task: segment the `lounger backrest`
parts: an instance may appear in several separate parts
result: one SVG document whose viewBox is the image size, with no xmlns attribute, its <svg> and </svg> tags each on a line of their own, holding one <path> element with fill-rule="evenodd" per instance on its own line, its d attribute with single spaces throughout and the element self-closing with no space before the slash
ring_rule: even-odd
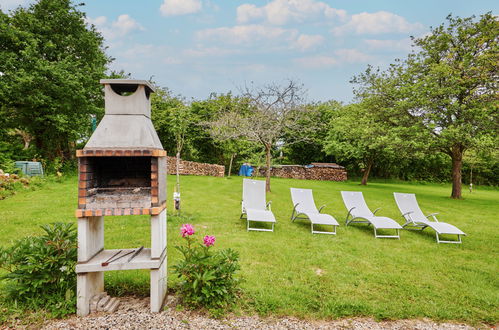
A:
<svg viewBox="0 0 499 330">
<path fill-rule="evenodd" d="M 296 210 L 301 213 L 319 213 L 315 204 L 312 191 L 311 189 L 290 188 L 293 205 L 297 205 Z"/>
<path fill-rule="evenodd" d="M 243 179 L 243 204 L 245 208 L 253 209 L 266 210 L 266 198 L 265 181 L 247 179 Z"/>
<path fill-rule="evenodd" d="M 352 209 L 351 214 L 355 217 L 365 217 L 363 216 L 372 217 L 373 214 L 367 205 L 364 199 L 362 192 L 341 191 L 342 198 L 345 205 L 348 210 Z"/>
<path fill-rule="evenodd" d="M 414 221 L 427 221 L 427 218 L 425 217 L 418 204 L 415 194 L 399 193 L 394 193 L 394 197 L 397 205 L 400 211 L 403 215 L 411 211 L 410 218 Z"/>
</svg>

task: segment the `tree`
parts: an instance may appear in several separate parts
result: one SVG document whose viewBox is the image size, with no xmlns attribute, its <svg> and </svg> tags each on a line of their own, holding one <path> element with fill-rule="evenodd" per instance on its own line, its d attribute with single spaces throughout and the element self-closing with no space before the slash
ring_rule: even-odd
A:
<svg viewBox="0 0 499 330">
<path fill-rule="evenodd" d="M 305 106 L 308 108 L 307 115 L 302 118 L 297 130 L 287 130 L 284 135 L 283 141 L 293 141 L 293 143 L 286 144 L 282 149 L 284 156 L 283 162 L 289 164 L 300 164 L 305 165 L 314 162 L 327 162 L 331 158 L 324 150 L 323 145 L 328 133 L 330 126 L 331 118 L 336 111 L 343 106 L 339 101 L 330 100 L 326 102 L 312 103 Z M 304 130 L 303 127 L 313 127 L 313 130 L 309 129 Z"/>
<path fill-rule="evenodd" d="M 463 157 L 466 151 L 478 145 L 488 148 L 498 143 L 499 121 L 498 101 L 499 95 L 498 86 L 499 76 L 497 68 L 499 61 L 499 21 L 496 16 L 489 13 L 482 15 L 477 22 L 474 16 L 467 18 L 454 18 L 450 14 L 447 18 L 447 27 L 443 24 L 433 29 L 429 35 L 419 39 L 414 39 L 415 44 L 421 50 L 410 55 L 405 63 L 405 70 L 402 76 L 405 82 L 402 88 L 407 97 L 401 100 L 406 108 L 406 114 L 413 120 L 426 130 L 431 139 L 432 147 L 450 157 L 452 161 L 452 198 L 461 198 L 462 164 Z"/>
<path fill-rule="evenodd" d="M 202 123 L 203 127 L 206 127 L 211 137 L 218 147 L 224 156 L 228 154 L 229 162 L 227 174 L 230 177 L 232 171 L 234 159 L 235 159 L 237 155 L 246 155 L 255 148 L 255 143 L 248 140 L 233 133 L 230 124 L 222 120 L 210 120 Z M 239 97 L 235 97 L 230 93 L 226 94 L 216 95 L 212 95 L 208 103 L 213 107 L 214 107 L 213 118 L 225 119 L 231 118 L 231 114 L 243 116 L 250 114 L 247 100 Z"/>
<path fill-rule="evenodd" d="M 351 104 L 337 110 L 332 117 L 331 124 L 328 135 L 324 142 L 324 148 L 327 153 L 335 156 L 341 161 L 356 161 L 363 171 L 361 185 L 366 185 L 368 180 L 369 175 L 375 163 L 381 159 L 393 159 L 402 145 L 401 140 L 393 134 L 389 134 L 392 127 L 381 117 L 376 115 L 367 102 L 362 103 Z"/>
<path fill-rule="evenodd" d="M 307 108 L 303 106 L 304 96 L 304 91 L 302 86 L 291 80 L 284 85 L 272 84 L 261 87 L 250 87 L 246 86 L 242 91 L 242 97 L 248 106 L 248 114 L 231 111 L 223 114 L 213 121 L 210 125 L 224 130 L 226 135 L 231 138 L 244 138 L 252 142 L 260 144 L 265 151 L 266 159 L 266 190 L 270 192 L 271 150 L 279 139 L 282 138 L 286 130 L 292 130 L 297 129 L 300 124 L 300 119 L 306 114 Z M 304 129 L 312 129 L 312 127 L 301 127 Z"/>
<path fill-rule="evenodd" d="M 405 158 L 409 153 L 414 154 L 423 146 L 421 135 L 418 125 L 406 117 L 404 113 L 400 111 L 400 101 L 402 97 L 400 89 L 399 68 L 394 65 L 384 72 L 369 66 L 364 72 L 354 77 L 351 82 L 358 86 L 353 90 L 358 102 L 334 111 L 330 126 L 329 134 L 324 144 L 325 151 L 342 160 L 356 161 L 363 171 L 361 185 L 366 185 L 370 174 L 376 163 L 382 162 L 385 166 Z"/>
<path fill-rule="evenodd" d="M 76 141 L 88 134 L 89 115 L 102 112 L 102 95 L 99 79 L 104 77 L 106 66 L 111 60 L 104 54 L 103 39 L 93 26 L 87 26 L 84 20 L 85 15 L 72 5 L 70 0 L 40 0 L 26 9 L 19 8 L 9 14 L 0 12 L 0 108 L 8 120 L 6 125 L 13 129 L 19 129 L 32 137 L 37 150 L 43 158 L 51 160 L 58 157 L 64 160 L 72 157 Z"/>
<path fill-rule="evenodd" d="M 166 89 L 158 89 L 156 94 L 152 102 L 152 108 L 154 123 L 161 128 L 160 134 L 163 135 L 165 127 L 169 128 L 166 132 L 173 135 L 173 140 L 175 143 L 176 165 L 176 183 L 174 197 L 178 203 L 176 205 L 176 209 L 180 210 L 180 175 L 179 170 L 181 153 L 185 144 L 189 126 L 192 119 L 191 108 L 184 103 L 180 98 L 172 98 L 168 90 Z"/>
</svg>

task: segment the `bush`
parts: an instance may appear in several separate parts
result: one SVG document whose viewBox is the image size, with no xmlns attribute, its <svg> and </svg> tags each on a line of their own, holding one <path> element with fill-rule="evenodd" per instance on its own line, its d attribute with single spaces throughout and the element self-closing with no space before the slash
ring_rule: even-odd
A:
<svg viewBox="0 0 499 330">
<path fill-rule="evenodd" d="M 237 252 L 231 249 L 227 249 L 214 252 L 211 249 L 215 242 L 215 236 L 205 236 L 202 244 L 196 244 L 191 236 L 195 233 L 194 228 L 188 224 L 184 224 L 181 230 L 182 235 L 186 240 L 188 246 L 175 246 L 182 254 L 184 258 L 174 266 L 174 272 L 182 280 L 179 286 L 179 291 L 184 303 L 190 307 L 204 307 L 210 310 L 213 315 L 219 315 L 221 311 L 232 306 L 239 291 L 239 279 L 235 278 L 236 271 L 240 269 L 238 262 L 239 256 Z"/>
<path fill-rule="evenodd" d="M 75 312 L 76 300 L 76 280 L 75 267 L 77 259 L 77 234 L 73 224 L 56 223 L 40 226 L 46 234 L 36 237 L 28 237 L 18 240 L 10 248 L 0 248 L 0 267 L 9 272 L 0 279 L 7 281 L 6 292 L 7 298 L 23 305 L 29 309 L 43 308 L 49 311 L 53 316 L 58 317 Z"/>
</svg>

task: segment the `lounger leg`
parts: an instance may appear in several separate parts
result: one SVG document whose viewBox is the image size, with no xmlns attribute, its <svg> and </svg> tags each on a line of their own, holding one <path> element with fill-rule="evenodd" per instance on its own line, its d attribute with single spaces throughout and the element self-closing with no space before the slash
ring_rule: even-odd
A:
<svg viewBox="0 0 499 330">
<path fill-rule="evenodd" d="M 324 231 L 318 231 L 314 230 L 314 225 L 315 224 L 311 223 L 311 230 L 312 234 L 323 234 L 336 235 L 336 227 L 337 226 L 333 225 L 333 230 L 332 232 Z"/>
<path fill-rule="evenodd" d="M 456 244 L 460 244 L 462 243 L 461 236 L 460 234 L 457 234 L 458 238 L 458 240 L 454 241 L 440 240 L 438 232 L 436 232 L 437 243 L 447 243 Z"/>
<path fill-rule="evenodd" d="M 397 235 L 377 235 L 377 232 L 376 227 L 373 226 L 375 238 L 398 238 L 400 241 L 400 233 L 399 229 L 396 229 L 397 233 Z"/>
</svg>

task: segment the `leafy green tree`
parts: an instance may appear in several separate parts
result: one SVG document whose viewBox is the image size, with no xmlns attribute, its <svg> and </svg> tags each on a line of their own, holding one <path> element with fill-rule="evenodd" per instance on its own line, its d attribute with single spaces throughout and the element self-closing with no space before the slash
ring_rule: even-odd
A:
<svg viewBox="0 0 499 330">
<path fill-rule="evenodd" d="M 366 71 L 354 77 L 351 82 L 358 86 L 353 90 L 358 102 L 335 111 L 331 121 L 329 135 L 324 144 L 326 152 L 335 156 L 340 160 L 350 162 L 354 160 L 364 173 L 360 184 L 365 185 L 373 168 L 377 163 L 381 163 L 386 167 L 395 162 L 399 162 L 410 154 L 412 158 L 424 145 L 418 125 L 400 111 L 401 92 L 398 87 L 400 83 L 398 67 L 393 66 L 388 70 L 383 72 L 368 65 Z"/>
<path fill-rule="evenodd" d="M 443 24 L 433 29 L 429 35 L 413 41 L 420 50 L 410 55 L 405 63 L 405 70 L 401 76 L 404 81 L 400 89 L 407 96 L 400 100 L 410 118 L 424 129 L 431 138 L 431 147 L 449 156 L 452 161 L 452 198 L 461 198 L 462 166 L 463 157 L 466 151 L 473 148 L 490 148 L 498 143 L 499 122 L 498 99 L 499 92 L 498 87 L 499 76 L 498 72 L 499 54 L 499 19 L 489 12 L 476 20 L 474 16 L 467 18 L 454 18 L 450 14 L 447 18 L 447 25 Z"/>
<path fill-rule="evenodd" d="M 175 191 L 180 197 L 180 175 L 179 171 L 181 154 L 187 139 L 190 125 L 192 121 L 192 117 L 191 108 L 184 104 L 183 100 L 178 97 L 172 97 L 167 89 L 163 88 L 157 90 L 153 97 L 151 102 L 152 112 L 152 119 L 155 125 L 161 140 L 166 141 L 171 145 L 172 141 L 174 144 L 172 150 L 174 150 L 176 157 L 176 186 Z"/>
<path fill-rule="evenodd" d="M 104 53 L 103 39 L 93 26 L 89 26 L 84 22 L 85 15 L 69 0 L 40 0 L 28 8 L 19 8 L 7 14 L 0 11 L 0 108 L 7 121 L 7 127 L 21 130 L 32 136 L 34 145 L 42 157 L 51 160 L 57 158 L 68 159 L 73 156 L 76 141 L 89 133 L 81 127 L 88 127 L 89 115 L 102 112 L 102 95 L 99 79 L 103 78 L 106 66 L 111 60 Z"/>
<path fill-rule="evenodd" d="M 341 161 L 356 162 L 363 171 L 363 176 L 361 182 L 362 185 L 366 185 L 372 169 L 376 162 L 382 159 L 391 159 L 395 157 L 396 153 L 396 148 L 401 145 L 400 140 L 395 140 L 393 135 L 388 134 L 390 127 L 383 119 L 373 114 L 372 110 L 367 103 L 349 104 L 348 105 L 336 111 L 332 118 L 328 136 L 325 140 L 324 145 L 325 151 L 329 154 L 333 155 Z"/>
<path fill-rule="evenodd" d="M 307 115 L 300 119 L 301 122 L 298 129 L 287 130 L 284 135 L 283 139 L 286 143 L 282 149 L 284 156 L 284 162 L 288 164 L 300 164 L 304 165 L 313 162 L 327 162 L 330 158 L 324 150 L 323 144 L 328 134 L 329 124 L 333 115 L 342 105 L 340 102 L 332 100 L 327 102 L 313 103 L 307 105 L 308 110 Z M 303 127 L 313 127 L 314 129 L 308 129 L 304 130 Z M 298 139 L 295 137 L 301 137 Z"/>
</svg>

